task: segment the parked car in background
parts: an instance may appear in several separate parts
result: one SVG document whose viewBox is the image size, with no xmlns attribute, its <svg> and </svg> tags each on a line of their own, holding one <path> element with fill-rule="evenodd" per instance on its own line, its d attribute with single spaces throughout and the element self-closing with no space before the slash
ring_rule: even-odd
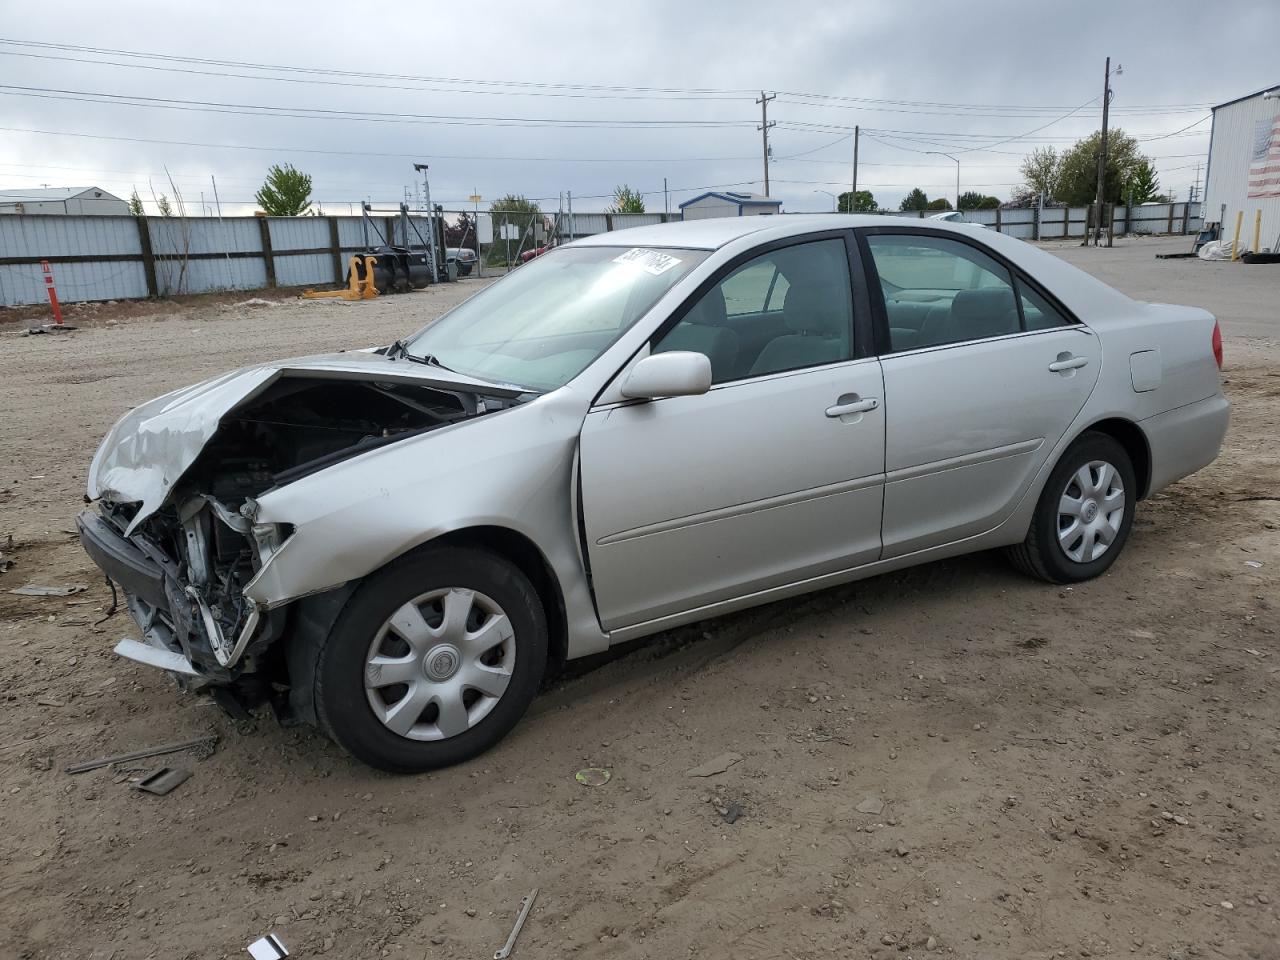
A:
<svg viewBox="0 0 1280 960">
<path fill-rule="evenodd" d="M 476 251 L 470 248 L 463 247 L 461 248 L 446 248 L 446 259 L 455 261 L 457 265 L 457 275 L 461 277 L 470 276 L 478 260 Z"/>
<path fill-rule="evenodd" d="M 143 404 L 112 427 L 88 469 L 89 509 L 77 521 L 85 550 L 123 592 L 140 634 L 115 650 L 248 706 L 271 698 L 282 713 L 317 724 L 359 760 L 393 772 L 417 772 L 471 758 L 500 740 L 524 713 L 548 670 L 625 641 L 755 605 L 962 553 L 1004 547 L 1019 570 L 1049 583 L 1076 583 L 1105 573 L 1127 543 L 1138 502 L 1214 460 L 1227 430 L 1219 325 L 1204 309 L 1137 302 L 1029 243 L 968 225 L 885 217 L 824 215 L 708 219 L 601 234 L 549 251 L 391 347 L 253 365 Z"/>
<path fill-rule="evenodd" d="M 525 251 L 520 254 L 519 259 L 520 263 L 526 263 L 542 255 L 555 248 L 556 244 L 553 242 L 534 248 Z"/>
</svg>

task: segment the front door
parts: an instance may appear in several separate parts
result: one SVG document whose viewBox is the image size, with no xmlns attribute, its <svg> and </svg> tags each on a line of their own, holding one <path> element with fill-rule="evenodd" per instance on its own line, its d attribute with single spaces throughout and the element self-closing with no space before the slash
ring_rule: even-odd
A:
<svg viewBox="0 0 1280 960">
<path fill-rule="evenodd" d="M 706 395 L 607 404 L 589 412 L 581 433 L 581 500 L 592 582 L 603 626 L 610 631 L 876 560 L 879 556 L 885 429 L 881 367 L 875 357 L 855 358 L 847 239 L 837 237 L 779 247 L 733 269 L 654 342 L 652 350 L 693 349 L 711 356 L 715 383 Z M 777 290 L 784 289 L 775 334 L 762 342 L 758 335 Z M 750 329 L 735 329 L 740 316 Z"/>
</svg>

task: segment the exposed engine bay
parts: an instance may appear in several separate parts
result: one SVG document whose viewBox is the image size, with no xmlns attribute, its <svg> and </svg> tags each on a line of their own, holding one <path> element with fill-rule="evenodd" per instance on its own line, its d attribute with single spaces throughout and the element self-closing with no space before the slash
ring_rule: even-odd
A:
<svg viewBox="0 0 1280 960">
<path fill-rule="evenodd" d="M 155 657 L 179 655 L 156 665 L 187 663 L 185 670 L 174 670 L 185 684 L 195 687 L 238 685 L 242 701 L 264 699 L 282 655 L 271 647 L 285 629 L 287 609 L 262 610 L 244 596 L 245 587 L 292 532 L 285 524 L 258 524 L 256 497 L 362 453 L 517 404 L 523 398 L 395 381 L 285 375 L 226 413 L 206 446 L 176 482 L 165 504 L 124 536 L 139 507 L 102 497 L 99 515 L 83 514 L 79 525 L 87 551 L 124 591 L 126 602 Z"/>
</svg>

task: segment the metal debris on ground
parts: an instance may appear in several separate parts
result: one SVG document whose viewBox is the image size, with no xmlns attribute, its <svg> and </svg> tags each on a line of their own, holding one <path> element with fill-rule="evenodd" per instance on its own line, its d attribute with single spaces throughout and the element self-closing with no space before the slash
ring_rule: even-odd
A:
<svg viewBox="0 0 1280 960">
<path fill-rule="evenodd" d="M 67 324 L 61 324 L 47 323 L 31 327 L 27 329 L 23 332 L 23 336 L 49 334 L 56 334 L 72 332 L 78 329 L 75 325 Z"/>
<path fill-rule="evenodd" d="M 289 955 L 288 950 L 276 934 L 271 933 L 248 945 L 247 950 L 254 960 L 281 960 Z"/>
<path fill-rule="evenodd" d="M 686 771 L 688 777 L 708 777 L 727 771 L 730 767 L 743 759 L 742 755 L 734 752 L 728 752 L 705 762 Z"/>
<path fill-rule="evenodd" d="M 725 823 L 732 824 L 744 815 L 745 811 L 744 807 L 737 801 L 729 801 L 721 805 L 717 806 L 717 812 Z"/>
<path fill-rule="evenodd" d="M 164 766 L 157 769 L 147 774 L 134 785 L 135 789 L 159 796 L 168 794 L 191 776 L 191 771 L 185 768 Z"/>
<path fill-rule="evenodd" d="M 494 960 L 505 960 L 510 956 L 520 932 L 531 910 L 540 888 L 535 888 L 522 899 L 520 909 L 510 934 L 502 948 L 494 952 Z"/>
<path fill-rule="evenodd" d="M 12 594 L 24 596 L 47 597 L 64 597 L 73 595 L 88 590 L 87 586 L 79 584 L 54 586 L 50 585 L 28 584 L 8 591 Z"/>
<path fill-rule="evenodd" d="M 575 776 L 575 780 L 583 785 L 592 786 L 601 786 L 609 782 L 611 778 L 611 771 L 607 768 L 585 768 L 576 772 Z"/>
<path fill-rule="evenodd" d="M 133 752 L 105 757 L 70 765 L 65 768 L 65 773 L 76 774 L 101 768 L 114 764 L 169 754 L 191 749 L 207 748 L 210 753 L 218 738 L 216 734 L 209 734 L 186 741 L 178 742 Z"/>
</svg>

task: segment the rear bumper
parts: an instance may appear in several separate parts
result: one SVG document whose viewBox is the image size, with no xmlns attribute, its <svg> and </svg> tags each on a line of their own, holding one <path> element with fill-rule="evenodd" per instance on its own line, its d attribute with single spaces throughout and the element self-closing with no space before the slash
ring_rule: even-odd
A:
<svg viewBox="0 0 1280 960">
<path fill-rule="evenodd" d="M 90 510 L 81 513 L 76 521 L 83 547 L 93 561 L 107 577 L 129 593 L 143 600 L 151 606 L 166 609 L 169 605 L 164 586 L 164 576 L 161 567 L 95 512 Z"/>
<path fill-rule="evenodd" d="M 1149 494 L 1154 493 L 1166 486 L 1207 466 L 1218 456 L 1229 422 L 1229 402 L 1223 394 L 1216 395 L 1140 421 L 1150 447 L 1152 464 Z"/>
</svg>

